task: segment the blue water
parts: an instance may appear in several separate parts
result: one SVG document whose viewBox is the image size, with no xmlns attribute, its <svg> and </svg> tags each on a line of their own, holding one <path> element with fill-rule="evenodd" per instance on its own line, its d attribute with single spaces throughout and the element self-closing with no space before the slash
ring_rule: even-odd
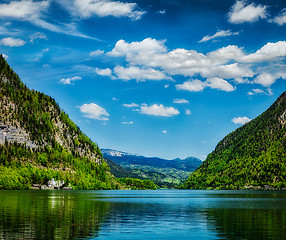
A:
<svg viewBox="0 0 286 240">
<path fill-rule="evenodd" d="M 286 239 L 286 193 L 277 191 L 211 191 L 189 190 L 158 190 L 154 191 L 15 191 L 0 191 L 0 239 L 140 239 L 207 239 Z"/>
</svg>

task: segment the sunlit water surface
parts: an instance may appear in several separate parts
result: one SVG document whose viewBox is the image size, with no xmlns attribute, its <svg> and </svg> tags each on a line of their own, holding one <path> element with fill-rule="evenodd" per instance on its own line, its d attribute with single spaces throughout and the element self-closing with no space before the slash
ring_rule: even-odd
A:
<svg viewBox="0 0 286 240">
<path fill-rule="evenodd" d="M 141 239 L 198 239 L 202 240 L 213 239 L 286 239 L 286 193 L 273 191 L 210 191 L 188 190 L 158 190 L 154 191 L 0 191 L 0 239 Z"/>
</svg>

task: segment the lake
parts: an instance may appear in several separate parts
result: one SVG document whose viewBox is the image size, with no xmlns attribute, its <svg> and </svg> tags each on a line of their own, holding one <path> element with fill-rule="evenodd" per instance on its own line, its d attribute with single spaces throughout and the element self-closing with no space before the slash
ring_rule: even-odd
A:
<svg viewBox="0 0 286 240">
<path fill-rule="evenodd" d="M 186 190 L 126 191 L 39 191 L 0 191 L 0 239 L 129 239 L 198 239 L 202 240 L 209 239 L 286 239 L 286 192 L 272 191 L 228 191 Z"/>
</svg>

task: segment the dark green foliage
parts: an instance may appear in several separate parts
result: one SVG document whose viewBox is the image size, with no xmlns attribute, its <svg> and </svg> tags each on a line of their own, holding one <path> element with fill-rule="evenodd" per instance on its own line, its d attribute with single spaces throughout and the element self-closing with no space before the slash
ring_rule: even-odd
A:
<svg viewBox="0 0 286 240">
<path fill-rule="evenodd" d="M 111 173 L 117 178 L 139 178 L 139 175 L 138 175 L 131 170 L 129 169 L 127 169 L 112 161 L 108 159 L 104 159 L 109 166 L 110 168 Z"/>
<path fill-rule="evenodd" d="M 261 189 L 270 188 L 281 189 L 286 187 L 286 103 L 286 92 L 284 92 L 270 108 L 258 117 L 250 122 L 239 128 L 225 137 L 217 146 L 213 152 L 209 154 L 206 160 L 188 179 L 182 187 L 183 188 L 205 189 L 209 188 L 218 189 L 263 188 Z"/>
<path fill-rule="evenodd" d="M 47 184 L 47 182 L 53 178 L 57 180 L 64 180 L 66 186 L 71 186 L 75 189 L 118 189 L 120 186 L 109 173 L 109 166 L 104 162 L 99 165 L 85 157 L 75 157 L 64 149 L 61 151 L 48 147 L 41 151 L 34 151 L 34 152 L 22 145 L 14 143 L 16 144 L 6 144 L 6 146 L 0 145 L 0 189 L 28 189 L 33 184 Z"/>
<path fill-rule="evenodd" d="M 23 144 L 8 142 L 0 146 L 0 189 L 27 189 L 33 184 L 45 184 L 53 178 L 60 180 L 65 180 L 66 185 L 73 186 L 74 189 L 118 189 L 120 186 L 110 172 L 109 166 L 103 161 L 101 152 L 97 145 L 90 140 L 68 116 L 67 114 L 63 112 L 53 98 L 37 91 L 31 90 L 23 84 L 16 73 L 11 69 L 1 54 L 0 59 L 0 121 L 8 125 L 15 125 L 20 124 L 20 127 L 25 129 L 31 139 L 38 147 L 34 148 L 27 147 Z M 65 140 L 65 144 L 60 144 L 57 140 L 57 137 Z"/>
<path fill-rule="evenodd" d="M 134 190 L 142 190 L 146 189 L 155 190 L 157 189 L 157 186 L 150 180 L 142 180 L 134 178 L 120 178 L 118 179 L 121 184 L 125 185 L 125 187 L 130 188 Z"/>
</svg>

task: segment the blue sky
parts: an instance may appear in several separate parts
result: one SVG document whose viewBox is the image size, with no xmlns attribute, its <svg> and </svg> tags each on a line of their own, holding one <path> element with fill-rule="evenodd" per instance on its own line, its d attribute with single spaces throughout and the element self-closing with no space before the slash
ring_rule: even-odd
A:
<svg viewBox="0 0 286 240">
<path fill-rule="evenodd" d="M 53 97 L 83 131 L 102 148 L 110 148 L 138 154 L 168 158 L 194 156 L 204 159 L 224 136 L 265 111 L 286 88 L 286 2 L 274 0 L 263 1 L 181 0 L 132 0 L 128 1 L 106 0 L 57 0 L 35 1 L 30 0 L 12 1 L 0 0 L 0 51 L 28 87 L 41 91 Z"/>
</svg>

